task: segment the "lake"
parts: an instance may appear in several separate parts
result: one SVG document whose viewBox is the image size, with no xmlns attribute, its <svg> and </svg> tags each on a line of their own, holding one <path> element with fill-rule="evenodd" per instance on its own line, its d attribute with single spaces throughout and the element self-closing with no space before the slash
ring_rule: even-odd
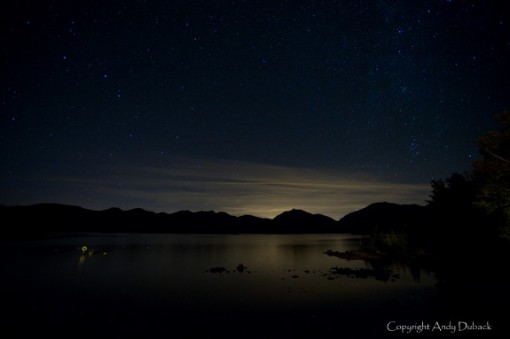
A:
<svg viewBox="0 0 510 339">
<path fill-rule="evenodd" d="M 372 275 L 374 266 L 362 260 L 345 260 L 323 254 L 326 250 L 343 251 L 357 249 L 360 239 L 350 235 L 185 235 L 163 234 L 82 234 L 73 236 L 56 235 L 38 240 L 11 241 L 3 244 L 0 258 L 2 273 L 2 305 L 8 314 L 2 318 L 2 332 L 14 331 L 16 337 L 53 337 L 122 338 L 214 338 L 218 337 L 278 338 L 330 336 L 336 338 L 399 337 L 398 333 L 387 331 L 388 322 L 415 323 L 433 318 L 440 297 L 434 273 L 401 265 L 391 265 L 385 268 L 387 275 L 383 278 Z M 349 274 L 349 272 L 368 272 L 364 275 Z M 331 271 L 334 266 L 342 270 Z"/>
</svg>

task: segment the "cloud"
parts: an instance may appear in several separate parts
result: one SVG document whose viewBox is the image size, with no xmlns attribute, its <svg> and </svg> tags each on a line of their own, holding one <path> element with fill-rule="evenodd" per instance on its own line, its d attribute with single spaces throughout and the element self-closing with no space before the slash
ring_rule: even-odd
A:
<svg viewBox="0 0 510 339">
<path fill-rule="evenodd" d="M 248 162 L 233 161 L 181 160 L 172 164 L 159 167 L 119 168 L 109 171 L 109 175 L 102 178 L 53 178 L 61 184 L 74 186 L 74 192 L 83 192 L 81 200 L 76 203 L 99 208 L 117 206 L 123 208 L 140 207 L 155 211 L 173 212 L 179 210 L 207 210 L 224 211 L 234 215 L 249 214 L 264 217 L 272 217 L 286 210 L 297 208 L 337 218 L 374 202 L 385 201 L 400 203 L 414 203 L 423 204 L 429 193 L 430 189 L 428 184 L 392 183 L 373 176 L 316 169 L 287 167 Z"/>
</svg>

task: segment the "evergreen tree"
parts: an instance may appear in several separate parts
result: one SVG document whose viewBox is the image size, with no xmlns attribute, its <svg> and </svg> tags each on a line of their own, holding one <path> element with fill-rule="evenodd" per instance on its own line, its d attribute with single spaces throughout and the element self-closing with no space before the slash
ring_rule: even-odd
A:
<svg viewBox="0 0 510 339">
<path fill-rule="evenodd" d="M 429 205 L 438 219 L 449 224 L 446 231 L 453 235 L 470 235 L 474 236 L 478 233 L 490 236 L 497 234 L 499 237 L 510 240 L 510 111 L 497 117 L 500 128 L 482 135 L 478 140 L 479 151 L 483 159 L 473 161 L 472 173 L 459 174 L 455 173 L 446 179 L 433 180 L 431 184 L 432 190 L 431 198 Z"/>
<path fill-rule="evenodd" d="M 484 159 L 473 161 L 473 182 L 476 190 L 475 205 L 479 207 L 491 218 L 491 222 L 497 226 L 499 235 L 504 238 L 510 240 L 510 112 L 507 112 L 497 117 L 500 128 L 482 135 L 478 140 L 479 150 Z"/>
</svg>

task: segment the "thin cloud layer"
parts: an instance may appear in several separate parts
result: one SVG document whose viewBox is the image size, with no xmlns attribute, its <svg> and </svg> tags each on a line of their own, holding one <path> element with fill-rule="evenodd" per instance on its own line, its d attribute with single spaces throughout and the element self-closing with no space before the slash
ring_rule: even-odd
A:
<svg viewBox="0 0 510 339">
<path fill-rule="evenodd" d="M 156 211 L 172 212 L 180 210 L 207 210 L 224 211 L 234 215 L 248 214 L 271 218 L 284 211 L 294 208 L 303 209 L 313 213 L 321 213 L 337 219 L 350 212 L 362 208 L 371 203 L 382 201 L 423 204 L 430 191 L 429 184 L 401 184 L 388 182 L 376 177 L 302 168 L 295 168 L 237 161 L 212 161 L 186 160 L 174 165 L 162 167 L 143 167 L 135 170 L 119 168 L 103 179 L 75 178 L 59 178 L 54 180 L 60 186 L 74 186 L 74 192 L 81 192 L 81 195 L 62 197 L 62 201 L 70 201 L 93 208 L 106 208 L 112 206 L 127 208 L 140 207 Z"/>
</svg>

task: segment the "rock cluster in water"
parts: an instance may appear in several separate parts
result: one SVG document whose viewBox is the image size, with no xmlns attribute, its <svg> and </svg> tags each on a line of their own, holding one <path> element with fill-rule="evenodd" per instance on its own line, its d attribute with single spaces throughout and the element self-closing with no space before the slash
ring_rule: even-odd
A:
<svg viewBox="0 0 510 339">
<path fill-rule="evenodd" d="M 330 280 L 334 280 L 341 276 L 363 279 L 373 278 L 380 281 L 394 281 L 399 278 L 399 274 L 394 273 L 391 269 L 381 269 L 359 268 L 333 267 L 327 271 L 317 270 L 311 270 L 307 269 L 302 271 L 303 274 L 308 275 L 314 275 L 318 274 Z M 252 272 L 244 264 L 240 264 L 235 268 L 230 270 L 221 266 L 209 268 L 205 273 L 222 274 L 231 274 L 236 273 L 240 274 L 245 273 L 251 274 Z M 293 269 L 282 270 L 289 275 L 291 279 L 297 279 L 301 277 L 298 273 L 298 271 Z M 287 278 L 282 276 L 281 280 L 285 280 Z M 255 270 L 253 273 L 257 273 Z"/>
<path fill-rule="evenodd" d="M 211 268 L 206 271 L 206 272 L 216 274 L 227 273 L 225 274 L 232 273 L 246 273 L 250 274 L 252 273 L 248 268 L 247 266 L 241 263 L 240 264 L 236 266 L 237 267 L 229 271 L 227 268 L 220 266 Z"/>
<path fill-rule="evenodd" d="M 389 269 L 370 269 L 364 268 L 356 269 L 340 267 L 333 267 L 329 270 L 330 276 L 329 274 L 328 279 L 333 280 L 335 275 L 341 275 L 355 278 L 359 278 L 366 279 L 372 277 L 377 280 L 384 281 L 392 280 L 393 281 L 400 277 L 398 274 L 393 273 L 393 271 Z"/>
</svg>

